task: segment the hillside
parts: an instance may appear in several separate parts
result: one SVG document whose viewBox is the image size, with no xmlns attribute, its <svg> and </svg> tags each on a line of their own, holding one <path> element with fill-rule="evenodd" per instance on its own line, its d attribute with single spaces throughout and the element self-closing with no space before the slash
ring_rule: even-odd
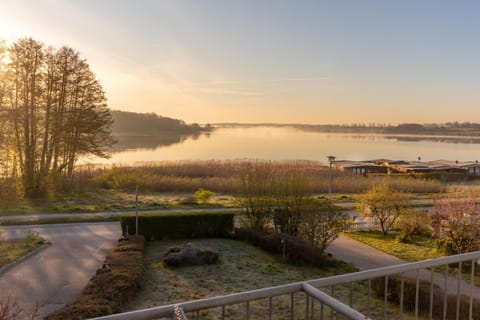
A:
<svg viewBox="0 0 480 320">
<path fill-rule="evenodd" d="M 187 124 L 182 120 L 165 117 L 152 113 L 139 113 L 114 110 L 111 113 L 114 121 L 112 131 L 113 136 L 153 136 L 176 135 L 182 135 L 197 134 L 201 132 L 210 131 L 211 127 L 208 125 L 203 127 L 195 123 L 193 124 Z"/>
</svg>

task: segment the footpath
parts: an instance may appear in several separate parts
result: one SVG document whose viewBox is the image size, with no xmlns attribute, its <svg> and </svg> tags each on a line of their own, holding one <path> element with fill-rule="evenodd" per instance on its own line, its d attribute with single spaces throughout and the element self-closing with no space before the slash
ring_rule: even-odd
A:
<svg viewBox="0 0 480 320">
<path fill-rule="evenodd" d="M 336 258 L 340 260 L 354 264 L 361 271 L 408 263 L 407 261 L 400 259 L 352 239 L 342 234 L 325 250 Z M 452 275 L 447 277 L 447 292 L 453 295 L 457 295 L 458 285 L 458 278 Z M 440 273 L 434 272 L 433 279 L 434 284 L 443 289 L 445 285 L 445 275 Z M 471 292 L 471 284 L 461 280 L 460 293 L 469 296 Z M 419 273 L 419 278 L 423 280 L 430 281 L 431 277 L 431 271 L 423 269 Z M 480 287 L 476 286 L 473 289 L 474 297 L 480 298 Z M 407 277 L 416 278 L 417 272 L 409 272 L 404 274 Z"/>
</svg>

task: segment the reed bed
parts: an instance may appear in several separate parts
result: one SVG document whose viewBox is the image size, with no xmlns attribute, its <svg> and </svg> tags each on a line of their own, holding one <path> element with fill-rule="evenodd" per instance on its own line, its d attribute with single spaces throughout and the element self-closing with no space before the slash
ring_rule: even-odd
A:
<svg viewBox="0 0 480 320">
<path fill-rule="evenodd" d="M 132 165 L 104 167 L 96 166 L 86 166 L 78 168 L 71 186 L 72 191 L 81 191 L 102 188 L 109 190 L 131 190 L 138 184 L 144 191 L 155 192 L 194 192 L 201 188 L 224 194 L 236 194 L 241 186 L 242 179 L 253 172 L 257 174 L 264 172 L 279 177 L 290 177 L 294 176 L 303 177 L 309 180 L 313 193 L 328 193 L 328 167 L 320 162 L 299 160 L 295 161 L 230 160 L 212 160 L 210 161 L 169 161 L 140 163 Z M 371 175 L 365 176 L 348 174 L 344 172 L 333 170 L 333 193 L 359 193 L 364 192 L 377 184 L 386 184 L 398 191 L 416 193 L 434 193 L 444 191 L 445 187 L 439 180 L 420 178 L 407 175 Z"/>
</svg>

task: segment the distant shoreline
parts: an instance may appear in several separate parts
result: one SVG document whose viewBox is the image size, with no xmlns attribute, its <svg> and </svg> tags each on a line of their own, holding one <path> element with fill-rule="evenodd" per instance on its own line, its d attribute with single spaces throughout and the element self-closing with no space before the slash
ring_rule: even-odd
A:
<svg viewBox="0 0 480 320">
<path fill-rule="evenodd" d="M 385 136 L 398 137 L 419 137 L 440 139 L 442 138 L 447 139 L 458 138 L 467 140 L 470 139 L 479 139 L 476 143 L 480 143 L 480 128 L 480 124 L 474 123 L 469 124 L 471 127 L 462 126 L 465 124 L 457 124 L 460 126 L 451 126 L 440 124 L 431 124 L 427 125 L 415 124 L 402 124 L 393 126 L 345 125 L 324 125 L 302 124 L 289 124 L 267 123 L 215 123 L 211 125 L 216 128 L 247 128 L 264 127 L 291 128 L 304 131 L 331 133 L 336 133 L 377 134 Z"/>
</svg>

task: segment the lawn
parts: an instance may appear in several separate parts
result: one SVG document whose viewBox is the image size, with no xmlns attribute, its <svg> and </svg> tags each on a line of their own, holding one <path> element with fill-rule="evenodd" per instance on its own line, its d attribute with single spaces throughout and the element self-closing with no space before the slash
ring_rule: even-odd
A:
<svg viewBox="0 0 480 320">
<path fill-rule="evenodd" d="M 33 233 L 29 233 L 28 238 L 23 239 L 4 241 L 0 241 L 0 268 L 5 266 L 39 247 L 45 243 L 43 240 Z"/>
<path fill-rule="evenodd" d="M 164 241 L 148 242 L 146 252 L 146 278 L 142 289 L 134 300 L 126 306 L 125 311 L 134 310 L 162 305 L 256 289 L 329 276 L 336 274 L 351 272 L 351 268 L 338 268 L 334 270 L 323 270 L 318 268 L 305 266 L 293 266 L 282 263 L 276 257 L 243 242 L 226 239 L 201 239 L 190 241 L 202 247 L 208 247 L 220 253 L 220 263 L 212 265 L 171 268 L 164 266 L 162 259 L 164 252 L 170 247 L 186 243 L 188 241 Z M 274 312 L 273 319 L 285 319 L 289 317 L 290 307 L 290 295 L 277 297 L 273 299 Z M 367 289 L 366 284 L 360 282 L 353 285 L 354 306 L 360 310 L 365 311 Z M 261 319 L 267 316 L 268 299 L 250 303 L 250 311 L 253 319 Z M 245 304 L 226 307 L 226 314 L 228 319 L 238 319 L 244 317 Z M 295 296 L 296 319 L 302 319 L 305 313 L 305 295 L 298 292 Z M 335 289 L 335 297 L 347 303 L 349 295 L 349 285 L 337 285 Z M 216 319 L 220 317 L 220 308 L 216 308 L 207 313 L 200 313 L 201 319 Z M 389 314 L 393 320 L 399 312 L 394 306 L 389 306 Z M 374 299 L 373 305 L 383 306 L 383 301 Z M 377 312 L 373 312 L 372 316 L 382 316 Z M 317 313 L 320 307 L 317 303 L 316 307 Z M 324 289 L 330 293 L 330 288 Z"/>
<path fill-rule="evenodd" d="M 393 232 L 385 236 L 380 232 L 368 231 L 360 231 L 358 232 L 353 232 L 345 233 L 345 235 L 353 239 L 366 244 L 372 247 L 392 255 L 410 262 L 441 257 L 444 254 L 435 250 L 434 241 L 432 238 L 421 236 L 412 236 L 410 241 L 408 243 L 400 242 L 397 238 L 397 234 Z"/>
</svg>

